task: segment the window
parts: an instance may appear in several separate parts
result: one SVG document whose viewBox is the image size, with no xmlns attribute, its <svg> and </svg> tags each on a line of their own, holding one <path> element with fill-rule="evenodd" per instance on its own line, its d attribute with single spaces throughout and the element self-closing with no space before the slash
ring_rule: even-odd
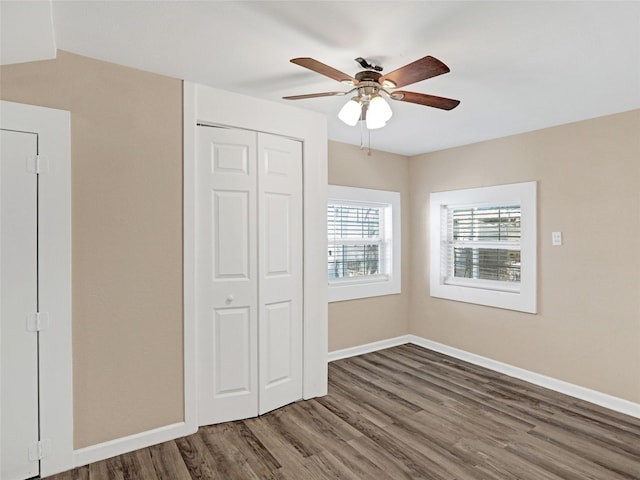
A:
<svg viewBox="0 0 640 480">
<path fill-rule="evenodd" d="M 536 305 L 536 182 L 435 193 L 430 196 L 431 231 L 430 235 L 431 249 L 430 289 L 431 296 L 535 313 Z"/>
<path fill-rule="evenodd" d="M 328 264 L 329 302 L 400 293 L 400 194 L 396 192 L 337 186 L 329 186 L 328 217 Z"/>
<path fill-rule="evenodd" d="M 385 207 L 378 205 L 352 205 L 335 203 L 328 206 L 328 232 L 330 244 L 328 252 L 329 280 L 341 278 L 367 277 L 371 278 L 378 277 L 386 278 L 385 257 L 386 250 L 385 227 Z"/>
</svg>

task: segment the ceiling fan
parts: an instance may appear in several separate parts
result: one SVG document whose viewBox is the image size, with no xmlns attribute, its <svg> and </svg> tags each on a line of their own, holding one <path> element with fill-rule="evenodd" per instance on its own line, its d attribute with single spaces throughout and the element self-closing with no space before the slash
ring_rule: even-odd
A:
<svg viewBox="0 0 640 480">
<path fill-rule="evenodd" d="M 395 89 L 446 73 L 451 71 L 444 63 L 432 56 L 426 56 L 384 75 L 381 73 L 382 67 L 370 64 L 364 59 L 360 57 L 355 59 L 364 70 L 359 72 L 353 77 L 338 70 L 309 57 L 294 58 L 289 61 L 293 63 L 353 87 L 347 91 L 338 91 L 289 96 L 283 98 L 289 100 L 295 100 L 331 96 L 341 96 L 356 92 L 356 95 L 347 102 L 338 115 L 341 120 L 351 126 L 355 126 L 359 120 L 365 120 L 368 130 L 383 127 L 392 115 L 391 109 L 383 97 L 398 101 L 407 102 L 446 110 L 450 110 L 456 107 L 461 101 L 452 99 L 420 93 Z"/>
</svg>

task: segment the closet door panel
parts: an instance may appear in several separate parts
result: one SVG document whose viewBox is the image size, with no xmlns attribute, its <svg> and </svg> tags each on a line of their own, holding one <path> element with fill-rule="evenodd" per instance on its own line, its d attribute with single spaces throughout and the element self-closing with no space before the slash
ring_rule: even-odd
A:
<svg viewBox="0 0 640 480">
<path fill-rule="evenodd" d="M 249 198 L 249 191 L 236 191 L 214 190 L 212 194 L 212 222 L 214 237 L 212 246 L 215 252 L 213 269 L 214 275 L 213 281 L 224 282 L 232 279 L 239 280 L 249 280 L 250 251 Z"/>
<path fill-rule="evenodd" d="M 38 459 L 28 454 L 39 439 L 38 372 L 38 334 L 27 328 L 28 318 L 33 318 L 38 309 L 38 194 L 37 175 L 28 171 L 28 159 L 34 158 L 37 153 L 37 134 L 7 130 L 0 130 L 0 241 L 0 367 L 0 478 L 8 480 L 19 480 L 34 477 L 40 473 Z"/>
<path fill-rule="evenodd" d="M 250 352 L 252 346 L 251 337 L 250 312 L 248 308 L 226 309 L 216 309 L 214 316 L 214 333 L 211 343 L 215 345 L 214 349 L 216 353 L 215 361 L 214 390 L 214 398 L 235 397 L 248 394 L 252 391 L 251 376 L 251 364 L 252 356 Z"/>
<path fill-rule="evenodd" d="M 259 313 L 259 382 L 260 386 L 259 413 L 264 413 L 302 398 L 302 151 L 300 142 L 272 135 L 258 134 L 259 200 Z"/>
<path fill-rule="evenodd" d="M 265 353 L 266 360 L 265 364 L 268 368 L 264 369 L 264 388 L 268 389 L 273 387 L 282 382 L 286 382 L 290 380 L 294 374 L 295 370 L 295 366 L 291 363 L 295 356 L 291 350 L 291 346 L 294 345 L 293 338 L 295 334 L 296 330 L 293 320 L 292 307 L 292 302 L 286 301 L 267 305 L 265 305 L 265 309 L 266 317 L 260 321 L 264 324 L 264 330 L 269 337 L 265 343 L 268 350 Z M 283 345 L 289 348 L 278 348 Z M 294 401 L 299 398 L 293 398 Z"/>
<path fill-rule="evenodd" d="M 197 240 L 199 288 L 198 293 L 198 408 L 199 424 L 203 425 L 256 416 L 258 410 L 257 329 L 257 218 L 256 211 L 257 193 L 256 136 L 255 132 L 208 127 L 198 127 L 198 175 Z"/>
</svg>

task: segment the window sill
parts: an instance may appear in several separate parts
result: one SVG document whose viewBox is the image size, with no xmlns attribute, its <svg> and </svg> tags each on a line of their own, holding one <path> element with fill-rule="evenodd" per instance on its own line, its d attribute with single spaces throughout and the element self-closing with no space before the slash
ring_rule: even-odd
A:
<svg viewBox="0 0 640 480">
<path fill-rule="evenodd" d="M 329 303 L 343 301 L 359 299 L 396 294 L 401 293 L 401 288 L 400 281 L 392 278 L 385 280 L 376 279 L 368 280 L 348 281 L 330 282 L 328 286 L 328 299 Z"/>
</svg>

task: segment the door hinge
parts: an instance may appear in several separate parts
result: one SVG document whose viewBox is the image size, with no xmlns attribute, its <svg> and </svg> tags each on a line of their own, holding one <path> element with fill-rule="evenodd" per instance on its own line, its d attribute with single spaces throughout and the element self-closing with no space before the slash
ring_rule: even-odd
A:
<svg viewBox="0 0 640 480">
<path fill-rule="evenodd" d="M 43 439 L 30 446 L 28 450 L 29 461 L 38 461 L 43 459 L 47 457 L 51 454 L 51 439 Z"/>
<path fill-rule="evenodd" d="M 48 158 L 40 155 L 36 155 L 32 156 L 27 156 L 27 172 L 35 174 L 41 174 L 49 172 L 49 162 Z"/>
<path fill-rule="evenodd" d="M 32 332 L 38 332 L 48 330 L 50 325 L 49 316 L 48 312 L 36 312 L 31 314 L 27 315 L 27 331 Z"/>
</svg>

